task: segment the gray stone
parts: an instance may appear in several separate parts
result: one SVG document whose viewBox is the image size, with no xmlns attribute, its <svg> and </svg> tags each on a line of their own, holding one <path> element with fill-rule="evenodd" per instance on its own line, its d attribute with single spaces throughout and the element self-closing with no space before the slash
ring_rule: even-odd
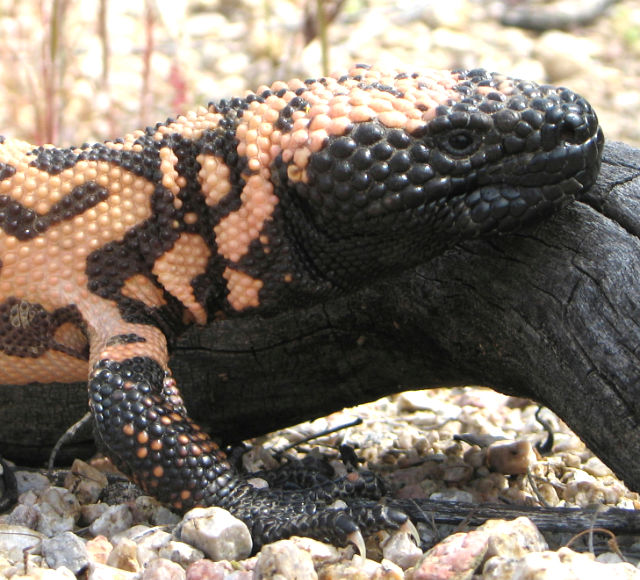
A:
<svg viewBox="0 0 640 580">
<path fill-rule="evenodd" d="M 41 491 L 46 489 L 51 486 L 49 479 L 44 475 L 40 473 L 32 471 L 23 471 L 19 470 L 15 472 L 18 491 L 20 495 L 30 490 L 37 491 Z"/>
<path fill-rule="evenodd" d="M 84 541 L 72 532 L 65 532 L 42 541 L 42 553 L 49 567 L 55 569 L 63 566 L 67 568 L 77 575 L 83 571 L 89 564 L 88 554 L 85 545 Z"/>
<path fill-rule="evenodd" d="M 95 536 L 103 535 L 109 539 L 117 533 L 129 528 L 133 522 L 131 511 L 127 505 L 112 506 L 89 526 L 89 532 Z"/>
<path fill-rule="evenodd" d="M 68 531 L 72 531 L 80 515 L 80 506 L 75 496 L 65 488 L 57 487 L 50 487 L 41 493 L 37 503 L 34 507 L 38 513 L 38 517 L 37 530 L 50 537 Z"/>
<path fill-rule="evenodd" d="M 158 549 L 158 556 L 170 560 L 179 564 L 186 568 L 189 565 L 203 558 L 204 558 L 204 553 L 200 550 L 186 543 L 178 541 L 170 541 Z"/>
</svg>

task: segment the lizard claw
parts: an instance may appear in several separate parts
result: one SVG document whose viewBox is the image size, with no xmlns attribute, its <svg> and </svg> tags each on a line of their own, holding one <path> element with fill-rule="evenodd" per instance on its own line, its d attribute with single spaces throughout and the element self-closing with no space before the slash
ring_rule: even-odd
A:
<svg viewBox="0 0 640 580">
<path fill-rule="evenodd" d="M 366 558 L 366 548 L 363 536 L 359 529 L 358 529 L 347 536 L 347 541 L 355 546 L 361 558 L 364 559 Z"/>
<path fill-rule="evenodd" d="M 399 527 L 398 531 L 408 534 L 414 541 L 417 546 L 420 546 L 420 536 L 418 530 L 410 519 L 408 519 Z"/>
</svg>

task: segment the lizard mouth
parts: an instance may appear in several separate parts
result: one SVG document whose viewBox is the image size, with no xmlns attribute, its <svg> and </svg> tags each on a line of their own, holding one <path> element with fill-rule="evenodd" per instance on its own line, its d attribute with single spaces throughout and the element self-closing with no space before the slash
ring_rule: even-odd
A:
<svg viewBox="0 0 640 580">
<path fill-rule="evenodd" d="M 484 178 L 488 183 L 482 184 L 469 194 L 461 194 L 452 205 L 460 209 L 451 222 L 450 228 L 467 239 L 489 233 L 508 233 L 546 217 L 561 207 L 578 198 L 595 183 L 599 171 L 601 154 L 604 144 L 603 132 L 599 129 L 594 135 L 580 144 L 565 144 L 547 152 L 530 155 L 525 159 L 520 155 L 505 161 Z"/>
</svg>

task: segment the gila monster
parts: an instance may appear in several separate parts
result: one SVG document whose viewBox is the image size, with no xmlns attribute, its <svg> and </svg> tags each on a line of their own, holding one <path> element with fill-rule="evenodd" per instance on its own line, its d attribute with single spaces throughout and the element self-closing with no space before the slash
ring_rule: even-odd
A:
<svg viewBox="0 0 640 580">
<path fill-rule="evenodd" d="M 542 218 L 579 196 L 597 179 L 604 139 L 594 111 L 583 98 L 567 89 L 540 85 L 481 70 L 397 72 L 357 65 L 344 75 L 276 83 L 111 141 L 72 148 L 37 147 L 23 141 L 1 138 L 0 156 L 0 382 L 6 384 L 86 380 L 96 437 L 110 458 L 148 492 L 181 511 L 200 505 L 224 506 L 250 526 L 256 544 L 295 534 L 342 540 L 360 528 L 393 527 L 403 523 L 405 515 L 350 499 L 353 495 L 377 497 L 380 489 L 368 475 L 355 474 L 301 491 L 253 488 L 230 464 L 223 452 L 189 417 L 168 365 L 170 344 L 185 327 L 249 313 L 270 314 L 324 300 L 424 262 L 464 239 L 513 231 Z M 335 497 L 347 498 L 345 509 L 328 508 Z"/>
</svg>

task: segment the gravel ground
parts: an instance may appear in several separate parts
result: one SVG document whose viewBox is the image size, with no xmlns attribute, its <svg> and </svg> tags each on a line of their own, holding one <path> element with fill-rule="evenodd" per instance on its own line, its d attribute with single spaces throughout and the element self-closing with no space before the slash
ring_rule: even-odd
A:
<svg viewBox="0 0 640 580">
<path fill-rule="evenodd" d="M 52 15 L 36 1 L 0 0 L 0 32 L 4 41 L 0 61 L 2 108 L 0 112 L 0 133 L 38 141 L 54 136 L 56 144 L 76 144 L 85 140 L 110 138 L 210 100 L 238 94 L 279 78 L 318 76 L 322 71 L 322 56 L 319 39 L 305 43 L 305 6 L 313 8 L 316 2 L 255 0 L 179 2 L 156 0 L 150 19 L 145 13 L 144 4 L 110 0 L 104 22 L 105 35 L 101 35 L 97 3 L 58 2 L 68 10 L 54 23 L 62 33 L 51 35 Z M 480 66 L 541 82 L 564 84 L 588 97 L 599 113 L 607 138 L 640 144 L 640 124 L 631 122 L 640 106 L 640 3 L 636 0 L 619 1 L 592 24 L 564 32 L 556 30 L 537 32 L 499 25 L 499 15 L 524 5 L 537 11 L 557 5 L 547 0 L 447 0 L 346 0 L 337 16 L 328 27 L 329 70 L 339 70 L 357 61 L 399 67 L 471 68 Z M 564 0 L 572 13 L 593 2 Z M 325 0 L 329 6 L 338 0 Z"/>
<path fill-rule="evenodd" d="M 235 94 L 282 77 L 320 75 L 323 55 L 317 38 L 306 44 L 303 2 L 242 0 L 235 2 L 155 2 L 149 16 L 142 4 L 111 0 L 104 22 L 109 36 L 100 33 L 100 20 L 95 3 L 68 2 L 65 16 L 56 21 L 39 3 L 0 1 L 0 30 L 4 44 L 0 57 L 1 92 L 0 133 L 37 142 L 53 140 L 60 145 L 114 137 L 200 103 Z M 397 496 L 480 502 L 583 507 L 598 504 L 637 509 L 640 497 L 627 489 L 549 410 L 541 413 L 554 432 L 553 453 L 542 457 L 533 446 L 546 437 L 533 404 L 469 387 L 403 394 L 292 428 L 254 442 L 254 451 L 244 458 L 249 470 L 269 466 L 271 453 L 306 435 L 360 416 L 364 423 L 318 440 L 315 447 L 332 454 L 339 443 L 348 443 L 377 471 L 392 480 Z M 455 68 L 484 67 L 543 82 L 567 85 L 586 96 L 597 109 L 607 138 L 640 146 L 640 124 L 631 122 L 640 106 L 640 2 L 628 0 L 617 3 L 593 23 L 565 31 L 534 32 L 500 25 L 498 16 L 504 8 L 533 2 L 496 2 L 477 0 L 420 1 L 348 0 L 328 29 L 330 69 L 341 69 L 355 61 L 400 66 Z M 139 554 L 126 560 L 128 541 L 109 536 L 118 551 L 104 570 L 92 544 L 90 577 L 147 578 L 182 572 L 150 566 Z M 189 577 L 253 577 L 256 559 L 214 571 L 193 566 L 192 556 L 168 557 L 166 551 L 160 559 L 178 561 Z M 34 524 L 33 506 L 44 505 L 57 510 L 60 502 L 76 505 L 65 495 L 39 491 L 24 499 L 21 510 L 3 525 Z M 359 566 L 355 572 L 340 568 L 322 571 L 313 548 L 303 548 L 314 555 L 313 564 L 321 577 L 426 577 L 388 565 L 388 571 Z M 16 578 L 26 571 L 0 545 L 0 573 Z M 46 557 L 35 554 L 29 568 L 31 577 L 45 577 L 37 566 L 54 567 Z M 549 578 L 571 577 L 572 556 L 556 551 L 565 568 Z M 89 507 L 64 532 L 90 523 Z M 630 544 L 624 554 L 635 564 L 640 556 L 640 545 Z M 616 561 L 610 549 L 599 544 L 600 561 Z M 505 463 L 499 440 L 508 442 L 507 456 L 516 457 L 515 465 Z M 485 578 L 512 577 L 513 573 L 490 571 L 485 563 Z M 509 530 L 500 536 L 525 537 L 528 532 Z M 50 35 L 52 21 L 64 33 Z M 543 553 L 541 543 L 533 553 Z"/>
</svg>

